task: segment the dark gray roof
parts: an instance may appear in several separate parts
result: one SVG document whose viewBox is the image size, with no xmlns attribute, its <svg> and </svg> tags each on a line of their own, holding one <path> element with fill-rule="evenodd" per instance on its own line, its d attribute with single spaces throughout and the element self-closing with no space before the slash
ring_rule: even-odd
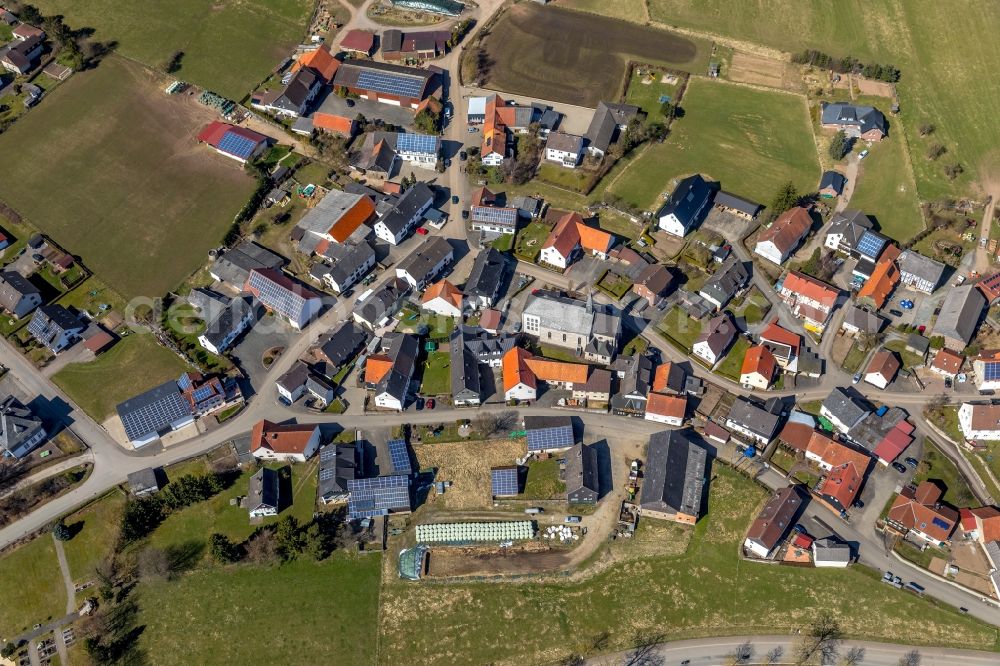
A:
<svg viewBox="0 0 1000 666">
<path fill-rule="evenodd" d="M 780 414 L 776 414 L 760 404 L 742 397 L 738 397 L 729 410 L 728 419 L 753 433 L 769 440 L 773 439 L 779 427 L 781 420 Z"/>
<path fill-rule="evenodd" d="M 434 195 L 425 182 L 418 182 L 406 191 L 387 214 L 379 220 L 394 236 L 405 228 L 416 215 L 419 210 L 425 206 L 433 203 Z"/>
<path fill-rule="evenodd" d="M 405 398 L 409 383 L 414 373 L 416 359 L 419 351 L 417 338 L 411 335 L 400 333 L 392 333 L 383 337 L 383 345 L 382 350 L 392 362 L 392 368 L 376 387 L 376 394 L 387 393 L 401 400 Z"/>
<path fill-rule="evenodd" d="M 253 308 L 251 299 L 247 297 L 238 297 L 233 299 L 224 307 L 220 309 L 214 317 L 205 321 L 206 327 L 203 334 L 216 348 L 220 348 L 227 337 L 231 335 L 239 329 L 244 318 Z"/>
<path fill-rule="evenodd" d="M 918 333 L 912 333 L 907 336 L 906 348 L 913 350 L 920 354 L 926 355 L 928 351 L 930 342 L 928 338 Z"/>
<path fill-rule="evenodd" d="M 970 342 L 978 326 L 983 310 L 986 306 L 986 301 L 982 293 L 976 286 L 969 284 L 950 289 L 945 297 L 933 329 L 933 334 L 963 341 L 966 345 Z"/>
<path fill-rule="evenodd" d="M 491 334 L 479 327 L 469 326 L 463 324 L 456 327 L 451 336 L 451 341 L 455 343 L 460 342 L 467 349 L 482 363 L 487 363 L 499 359 L 517 343 L 517 335 L 503 333 Z"/>
<path fill-rule="evenodd" d="M 251 270 L 255 269 L 270 268 L 277 269 L 284 265 L 285 259 L 279 255 L 251 241 L 245 241 L 236 247 L 224 252 L 213 264 L 210 272 L 218 277 L 223 281 L 241 287 L 245 283 Z"/>
<path fill-rule="evenodd" d="M 827 230 L 826 234 L 841 234 L 843 238 L 842 243 L 853 250 L 864 232 L 873 228 L 873 223 L 864 213 L 856 209 L 847 209 L 840 212 L 835 213 Z"/>
<path fill-rule="evenodd" d="M 852 304 L 845 309 L 843 323 L 852 325 L 861 331 L 871 333 L 876 333 L 882 330 L 887 320 L 875 313 Z"/>
<path fill-rule="evenodd" d="M 600 101 L 593 115 L 589 127 L 585 136 L 593 147 L 606 152 L 609 146 L 615 139 L 616 131 L 621 125 L 625 125 L 640 112 L 639 107 L 625 104 Z"/>
<path fill-rule="evenodd" d="M 409 384 L 410 378 L 395 369 L 391 369 L 378 384 L 375 389 L 376 395 L 387 394 L 401 401 L 405 400 Z"/>
<path fill-rule="evenodd" d="M 482 384 L 478 360 L 474 354 L 456 339 L 453 333 L 450 349 L 450 360 L 451 392 L 455 400 L 470 399 L 482 396 Z"/>
<path fill-rule="evenodd" d="M 720 191 L 715 195 L 714 204 L 737 210 L 755 217 L 763 206 L 760 204 L 729 193 L 724 191 Z"/>
<path fill-rule="evenodd" d="M 899 407 L 891 407 L 881 418 L 874 412 L 870 412 L 858 423 L 848 431 L 847 436 L 852 442 L 869 451 L 873 451 L 889 432 L 894 429 L 897 424 L 907 418 L 908 414 Z"/>
<path fill-rule="evenodd" d="M 577 155 L 581 153 L 583 145 L 583 137 L 562 132 L 550 132 L 546 140 L 545 148 L 566 152 Z"/>
<path fill-rule="evenodd" d="M 121 403 L 115 408 L 121 420 L 129 440 L 139 440 L 168 429 L 173 423 L 191 416 L 191 406 L 183 399 L 176 381 L 171 380 Z"/>
<path fill-rule="evenodd" d="M 40 294 L 39 289 L 26 278 L 18 272 L 5 270 L 0 272 L 0 309 L 4 309 L 9 311 L 13 311 L 24 296 L 31 294 Z"/>
<path fill-rule="evenodd" d="M 146 492 L 159 490 L 159 485 L 156 471 L 153 467 L 149 467 L 127 474 L 127 482 L 132 493 L 139 494 Z"/>
<path fill-rule="evenodd" d="M 0 448 L 8 452 L 12 452 L 37 434 L 39 430 L 43 428 L 43 421 L 13 396 L 9 396 L 0 403 Z"/>
<path fill-rule="evenodd" d="M 834 388 L 822 404 L 824 408 L 842 423 L 850 427 L 859 422 L 869 411 L 866 407 L 860 404 L 846 391 L 842 387 Z"/>
<path fill-rule="evenodd" d="M 437 268 L 449 255 L 453 255 L 453 250 L 448 240 L 441 236 L 428 236 L 422 243 L 397 265 L 397 270 L 404 271 L 419 283 L 427 282 L 434 277 Z"/>
<path fill-rule="evenodd" d="M 725 304 L 742 288 L 748 283 L 750 276 L 747 266 L 736 255 L 732 255 L 702 287 L 699 293 L 712 298 L 718 302 Z"/>
<path fill-rule="evenodd" d="M 761 544 L 769 550 L 775 548 L 791 527 L 795 518 L 804 505 L 805 499 L 796 485 L 781 488 L 775 492 L 765 505 L 752 524 L 747 534 L 748 538 Z"/>
<path fill-rule="evenodd" d="M 506 263 L 502 254 L 491 247 L 480 252 L 475 258 L 472 269 L 463 289 L 464 294 L 468 297 L 477 298 L 481 296 L 493 300 L 496 296 L 501 285 Z"/>
<path fill-rule="evenodd" d="M 907 249 L 902 252 L 897 260 L 897 266 L 902 274 L 909 274 L 932 283 L 935 289 L 940 282 L 946 268 L 945 264 L 924 256 L 912 250 Z"/>
<path fill-rule="evenodd" d="M 376 291 L 371 294 L 363 301 L 355 302 L 354 313 L 360 316 L 365 322 L 374 327 L 383 317 L 393 315 L 398 308 L 400 300 L 409 290 L 409 284 L 397 278 L 390 278 Z"/>
<path fill-rule="evenodd" d="M 368 333 L 354 322 L 349 320 L 343 322 L 331 332 L 320 337 L 318 341 L 319 349 L 329 365 L 328 374 L 336 374 L 335 370 L 340 368 L 353 357 L 368 340 Z"/>
<path fill-rule="evenodd" d="M 248 486 L 247 505 L 249 510 L 254 510 L 263 507 L 272 507 L 277 509 L 279 505 L 279 477 L 276 471 L 266 467 L 262 467 L 250 478 Z"/>
<path fill-rule="evenodd" d="M 851 555 L 851 549 L 849 545 L 830 537 L 814 541 L 814 552 L 816 561 L 831 562 L 841 562 L 846 563 L 850 561 Z"/>
<path fill-rule="evenodd" d="M 581 443 L 575 445 L 565 453 L 565 480 L 568 502 L 593 502 L 597 501 L 599 493 L 597 450 Z"/>
<path fill-rule="evenodd" d="M 658 219 L 673 213 L 685 227 L 689 227 L 694 221 L 712 192 L 707 183 L 699 174 L 695 174 L 680 181 L 666 202 L 656 215 Z"/>
<path fill-rule="evenodd" d="M 348 494 L 348 482 L 360 476 L 356 449 L 355 445 L 345 444 L 331 445 L 319 449 L 318 492 L 320 497 L 331 495 Z"/>
<path fill-rule="evenodd" d="M 334 261 L 333 265 L 328 267 L 327 271 L 336 284 L 343 286 L 348 279 L 361 267 L 373 261 L 377 257 L 375 249 L 366 241 L 355 244 L 329 244 L 322 255 Z"/>
<path fill-rule="evenodd" d="M 650 436 L 639 503 L 641 508 L 668 513 L 682 513 L 696 516 L 700 514 L 707 459 L 707 451 L 690 440 L 685 431 L 673 430 L 659 432 Z"/>
<path fill-rule="evenodd" d="M 834 189 L 838 194 L 842 193 L 846 182 L 844 175 L 836 171 L 830 170 L 823 172 L 819 186 L 819 191 L 828 188 Z"/>
<path fill-rule="evenodd" d="M 737 333 L 736 326 L 728 312 L 723 312 L 710 320 L 703 330 L 696 342 L 706 342 L 714 354 L 717 356 L 723 353 L 732 343 Z"/>
<path fill-rule="evenodd" d="M 279 378 L 276 383 L 290 392 L 292 392 L 304 386 L 309 375 L 309 367 L 303 361 L 297 361 Z"/>
<path fill-rule="evenodd" d="M 886 123 L 884 115 L 872 106 L 854 105 L 844 102 L 823 103 L 821 105 L 822 125 L 835 125 L 857 127 L 862 134 L 872 129 L 877 129 L 886 134 Z"/>
</svg>

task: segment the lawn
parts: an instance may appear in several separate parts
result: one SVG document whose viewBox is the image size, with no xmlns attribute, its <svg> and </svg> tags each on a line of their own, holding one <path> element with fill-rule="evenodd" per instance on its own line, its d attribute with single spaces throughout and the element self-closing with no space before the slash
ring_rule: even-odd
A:
<svg viewBox="0 0 1000 666">
<path fill-rule="evenodd" d="M 760 3 L 733 3 L 727 0 L 649 0 L 651 19 L 670 25 L 703 30 L 788 51 L 817 48 L 837 57 L 849 55 L 871 62 L 890 62 L 899 67 L 903 75 L 897 88 L 902 112 L 899 117 L 890 117 L 890 141 L 901 126 L 905 130 L 921 199 L 932 200 L 966 190 L 977 176 L 996 184 L 1000 162 L 1000 125 L 991 119 L 1000 103 L 1000 86 L 982 90 L 979 82 L 995 78 L 994 64 L 1000 61 L 1000 15 L 991 4 L 963 2 L 960 8 L 931 0 L 875 0 L 871 2 L 831 3 L 772 0 L 763 9 Z M 937 162 L 927 161 L 925 153 L 930 141 L 947 146 L 949 152 Z M 951 182 L 943 176 L 943 164 L 962 163 L 966 174 Z M 920 138 L 917 129 L 924 123 L 932 123 L 936 129 L 929 138 Z"/>
<path fill-rule="evenodd" d="M 656 122 L 664 122 L 664 117 L 661 111 L 662 102 L 660 100 L 661 96 L 669 97 L 671 102 L 676 104 L 678 102 L 677 95 L 681 80 L 674 84 L 663 82 L 662 78 L 665 73 L 661 71 L 656 71 L 652 74 L 641 75 L 634 70 L 627 90 L 625 102 L 638 106 L 646 113 L 649 120 Z"/>
<path fill-rule="evenodd" d="M 726 357 L 720 362 L 716 370 L 718 374 L 738 382 L 740 380 L 742 364 L 747 351 L 752 345 L 745 337 L 739 336 L 735 341 Z"/>
<path fill-rule="evenodd" d="M 427 359 L 424 364 L 423 377 L 421 387 L 421 393 L 430 396 L 451 394 L 450 354 L 448 350 L 443 351 L 428 352 Z"/>
<path fill-rule="evenodd" d="M 752 287 L 749 293 L 745 295 L 739 303 L 735 305 L 731 303 L 729 309 L 735 317 L 744 317 L 748 325 L 753 325 L 759 323 L 763 320 L 771 308 L 771 304 L 768 300 L 760 291 L 757 287 Z"/>
<path fill-rule="evenodd" d="M 232 221 L 253 190 L 253 181 L 233 162 L 196 143 L 196 134 L 215 114 L 183 97 L 166 97 L 150 73 L 120 57 L 108 57 L 96 70 L 78 73 L 55 90 L 44 102 L 0 136 L 0 153 L 33 155 L 31 160 L 9 160 L 0 187 L 0 197 L 32 224 L 51 236 L 124 297 L 159 297 L 178 285 L 207 260 L 207 251 L 220 243 Z"/>
<path fill-rule="evenodd" d="M 895 339 L 887 342 L 883 345 L 886 349 L 896 352 L 902 362 L 904 368 L 911 368 L 925 365 L 924 358 L 917 354 L 906 350 L 906 341 L 899 339 Z"/>
<path fill-rule="evenodd" d="M 346 664 L 373 664 L 376 659 L 376 642 L 372 632 L 378 617 L 381 558 L 375 554 L 357 556 L 339 553 L 319 564 L 307 558 L 277 567 L 242 566 L 195 571 L 175 581 L 143 583 L 136 589 L 141 610 L 139 620 L 145 627 L 139 642 L 150 664 L 233 664 L 298 662 L 297 654 L 311 663 Z M 250 618 L 269 618 L 281 624 L 281 630 L 261 637 Z"/>
<path fill-rule="evenodd" d="M 27 630 L 36 623 L 43 623 L 47 620 L 62 617 L 65 613 L 65 591 L 52 538 L 48 533 L 5 555 L 0 561 L 0 636 L 8 638 Z"/>
<path fill-rule="evenodd" d="M 934 445 L 930 439 L 925 438 L 923 442 L 924 454 L 913 478 L 915 484 L 929 479 L 941 481 L 946 489 L 943 499 L 953 506 L 961 507 L 973 505 L 976 500 L 967 482 L 953 463 Z"/>
<path fill-rule="evenodd" d="M 861 365 L 865 360 L 868 355 L 869 351 L 857 345 L 851 347 L 842 364 L 843 369 L 847 372 L 854 373 L 861 369 Z"/>
<path fill-rule="evenodd" d="M 173 75 L 238 100 L 288 56 L 303 39 L 314 4 L 306 0 L 250 0 L 243 2 L 216 2 L 212 0 L 181 0 L 171 3 L 152 3 L 139 0 L 92 0 L 85 2 L 70 0 L 40 0 L 36 3 L 44 13 L 63 15 L 68 25 L 75 29 L 87 27 L 94 29 L 93 39 L 101 41 L 115 40 L 119 53 L 154 68 L 160 67 L 177 51 L 183 51 L 180 70 Z"/>
<path fill-rule="evenodd" d="M 582 362 L 581 357 L 577 355 L 570 349 L 553 345 L 539 344 L 539 348 L 542 356 L 548 359 L 572 363 L 578 363 Z"/>
<path fill-rule="evenodd" d="M 116 489 L 66 517 L 65 522 L 74 532 L 73 538 L 64 543 L 64 549 L 71 575 L 74 583 L 81 583 L 95 579 L 94 573 L 96 568 L 108 555 L 116 540 L 121 511 L 125 503 L 125 497 L 122 491 Z"/>
<path fill-rule="evenodd" d="M 956 406 L 946 405 L 938 409 L 925 413 L 926 418 L 939 429 L 955 442 L 960 444 L 966 440 L 960 429 Z"/>
<path fill-rule="evenodd" d="M 534 261 L 540 253 L 542 245 L 551 231 L 551 227 L 540 222 L 533 221 L 518 230 L 514 246 L 514 254 L 519 257 L 527 261 Z"/>
<path fill-rule="evenodd" d="M 589 178 L 588 172 L 581 168 L 571 169 L 549 162 L 543 161 L 539 166 L 536 177 L 541 180 L 555 186 L 582 192 Z"/>
<path fill-rule="evenodd" d="M 692 79 L 683 98 L 684 117 L 675 120 L 672 133 L 664 143 L 650 145 L 609 188 L 610 192 L 643 209 L 652 209 L 658 202 L 661 193 L 672 190 L 675 180 L 696 172 L 711 180 L 719 181 L 725 190 L 756 201 L 769 201 L 781 185 L 791 179 L 802 193 L 814 188 L 819 176 L 819 167 L 805 99 L 796 95 L 752 89 L 709 79 Z"/>
<path fill-rule="evenodd" d="M 628 292 L 632 285 L 631 281 L 624 277 L 608 271 L 602 277 L 597 284 L 597 288 L 603 291 L 614 299 L 619 300 Z"/>
<path fill-rule="evenodd" d="M 869 154 L 861 163 L 861 169 L 850 203 L 851 207 L 861 210 L 878 221 L 881 232 L 902 243 L 908 240 L 923 229 L 924 225 L 918 204 L 916 188 L 906 161 L 908 160 L 902 141 L 888 141 L 872 147 Z"/>
<path fill-rule="evenodd" d="M 615 211 L 608 209 L 602 209 L 599 213 L 597 220 L 598 227 L 605 231 L 627 239 L 636 239 L 641 235 L 645 228 L 644 224 L 633 222 L 627 217 Z"/>
<path fill-rule="evenodd" d="M 753 626 L 755 632 L 785 634 L 808 625 L 822 608 L 836 616 L 847 635 L 878 640 L 896 640 L 905 635 L 912 642 L 994 650 L 996 630 L 950 608 L 939 608 L 924 600 L 877 583 L 879 574 L 860 566 L 848 570 L 753 566 L 739 560 L 738 545 L 766 494 L 751 481 L 716 462 L 712 470 L 708 513 L 693 530 L 693 538 L 680 555 L 659 555 L 616 563 L 580 580 L 558 579 L 509 585 L 470 582 L 445 585 L 410 585 L 387 576 L 383 583 L 382 606 L 380 629 L 380 662 L 388 664 L 410 661 L 423 664 L 450 664 L 459 653 L 467 663 L 557 663 L 570 653 L 589 654 L 596 637 L 605 636 L 604 652 L 626 649 L 637 634 L 671 640 L 701 636 L 732 636 L 733 627 Z"/>
<path fill-rule="evenodd" d="M 189 368 L 172 352 L 157 344 L 152 335 L 133 333 L 119 341 L 116 345 L 95 360 L 84 363 L 71 363 L 52 376 L 52 380 L 78 405 L 100 423 L 113 414 L 117 404 L 138 394 L 161 384 L 169 379 L 176 379 Z"/>
<path fill-rule="evenodd" d="M 676 306 L 668 310 L 660 324 L 660 330 L 679 344 L 686 351 L 690 352 L 693 345 L 701 334 L 702 328 L 702 322 L 691 318 L 681 309 Z"/>
<path fill-rule="evenodd" d="M 550 458 L 546 460 L 532 460 L 528 462 L 528 469 L 523 492 L 520 497 L 524 499 L 552 499 L 561 497 L 566 493 L 565 484 L 559 477 L 559 466 L 557 458 Z"/>
</svg>

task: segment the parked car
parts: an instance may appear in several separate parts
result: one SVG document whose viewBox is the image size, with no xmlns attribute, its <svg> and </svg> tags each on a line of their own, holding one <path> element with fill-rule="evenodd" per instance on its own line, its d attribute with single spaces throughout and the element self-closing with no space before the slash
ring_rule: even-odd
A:
<svg viewBox="0 0 1000 666">
<path fill-rule="evenodd" d="M 416 229 L 416 233 L 422 235 L 426 235 L 429 233 L 427 229 L 423 227 L 419 227 Z"/>
<path fill-rule="evenodd" d="M 959 286 L 963 284 L 966 279 L 965 275 L 959 274 L 961 275 L 958 275 L 955 282 L 955 286 Z"/>
<path fill-rule="evenodd" d="M 466 220 L 468 220 L 470 216 L 470 214 L 469 210 L 463 210 L 462 213 L 462 218 Z"/>
<path fill-rule="evenodd" d="M 415 407 L 418 411 L 423 410 L 424 406 L 424 399 L 420 397 L 417 397 L 415 403 Z"/>
<path fill-rule="evenodd" d="M 860 382 L 862 378 L 862 374 L 861 372 L 857 372 L 853 377 L 852 379 L 852 383 L 856 384 Z"/>
<path fill-rule="evenodd" d="M 793 530 L 797 532 L 802 534 L 806 534 L 807 532 L 806 528 L 805 528 L 802 524 L 798 523 L 793 526 Z"/>
<path fill-rule="evenodd" d="M 900 310 L 892 309 L 891 308 L 890 313 L 890 314 L 897 317 L 901 317 L 903 314 Z"/>
<path fill-rule="evenodd" d="M 428 398 L 426 401 L 426 408 L 430 410 L 433 410 L 435 406 L 435 400 L 432 398 Z"/>
<path fill-rule="evenodd" d="M 917 467 L 919 463 L 918 462 L 915 458 L 911 457 L 907 457 L 906 459 L 905 457 L 905 463 L 911 467 L 915 468 Z"/>
<path fill-rule="evenodd" d="M 452 164 L 452 163 L 451 159 L 445 159 L 444 161 L 444 165 L 446 168 L 450 168 Z"/>
<path fill-rule="evenodd" d="M 897 472 L 902 473 L 900 474 L 907 472 L 906 467 L 902 464 L 898 462 L 894 462 L 893 461 L 892 466 Z"/>
<path fill-rule="evenodd" d="M 470 126 L 468 129 L 469 134 L 470 133 L 474 133 L 479 132 L 479 128 L 474 126 Z"/>
<path fill-rule="evenodd" d="M 855 508 L 862 508 L 866 505 L 865 504 L 861 499 L 857 499 L 853 502 L 852 506 Z"/>
<path fill-rule="evenodd" d="M 578 523 L 582 522 L 582 517 L 578 515 L 570 515 L 565 518 L 565 523 Z"/>
<path fill-rule="evenodd" d="M 460 200 L 458 196 L 457 195 L 453 195 L 451 198 L 452 205 L 453 204 L 458 204 Z"/>
<path fill-rule="evenodd" d="M 859 155 L 859 161 L 864 159 L 869 153 L 869 149 L 864 149 Z"/>
<path fill-rule="evenodd" d="M 893 575 L 891 571 L 886 571 L 882 577 L 882 581 L 887 583 L 891 583 L 893 579 Z"/>
<path fill-rule="evenodd" d="M 467 160 L 468 156 L 467 151 L 462 150 L 459 154 L 460 160 L 463 161 Z"/>
<path fill-rule="evenodd" d="M 945 377 L 944 384 L 945 384 L 945 388 L 952 388 L 953 383 L 951 377 Z"/>
</svg>

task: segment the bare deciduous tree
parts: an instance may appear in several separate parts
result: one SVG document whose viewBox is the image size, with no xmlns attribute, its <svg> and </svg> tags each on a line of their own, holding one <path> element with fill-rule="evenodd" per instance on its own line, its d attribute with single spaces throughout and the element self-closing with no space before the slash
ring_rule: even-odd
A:
<svg viewBox="0 0 1000 666">
<path fill-rule="evenodd" d="M 776 646 L 767 652 L 765 657 L 767 664 L 777 664 L 784 654 L 784 650 L 782 646 Z"/>
<path fill-rule="evenodd" d="M 140 575 L 143 579 L 151 580 L 154 579 L 164 579 L 168 578 L 171 572 L 171 568 L 169 558 L 166 552 L 160 549 L 152 547 L 147 547 L 139 553 L 137 562 Z"/>
<path fill-rule="evenodd" d="M 865 653 L 865 648 L 856 646 L 850 649 L 845 656 L 843 662 L 844 666 L 857 666 L 864 661 Z"/>
<path fill-rule="evenodd" d="M 637 632 L 634 641 L 634 648 L 626 654 L 623 666 L 663 666 L 665 663 L 665 658 L 658 650 L 658 645 L 662 642 L 664 638 L 662 634 L 646 634 L 641 632 Z"/>
<path fill-rule="evenodd" d="M 899 666 L 919 666 L 921 662 L 921 656 L 918 650 L 913 649 L 901 657 L 898 662 Z"/>
<path fill-rule="evenodd" d="M 511 431 L 516 427 L 518 420 L 518 412 L 511 410 L 500 412 L 482 412 L 475 418 L 475 426 L 484 438 L 490 438 Z"/>
<path fill-rule="evenodd" d="M 246 548 L 246 556 L 249 561 L 256 564 L 266 564 L 272 562 L 277 558 L 278 550 L 276 539 L 273 530 L 262 530 L 250 539 Z"/>
</svg>

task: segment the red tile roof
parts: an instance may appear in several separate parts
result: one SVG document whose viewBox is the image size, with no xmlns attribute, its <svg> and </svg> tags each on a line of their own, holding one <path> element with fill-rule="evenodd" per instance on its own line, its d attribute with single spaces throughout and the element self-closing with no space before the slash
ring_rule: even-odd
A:
<svg viewBox="0 0 1000 666">
<path fill-rule="evenodd" d="M 794 207 L 782 213 L 772 224 L 769 228 L 761 232 L 758 238 L 758 242 L 764 242 L 771 241 L 782 254 L 788 254 L 808 232 L 812 223 L 809 213 L 804 207 Z"/>
<path fill-rule="evenodd" d="M 787 345 L 792 348 L 793 355 L 798 355 L 799 348 L 801 343 L 801 337 L 797 334 L 790 331 L 780 326 L 775 318 L 759 335 L 761 342 L 767 341 Z"/>
<path fill-rule="evenodd" d="M 352 132 L 354 125 L 353 119 L 335 114 L 320 112 L 315 112 L 312 117 L 313 125 L 316 128 L 337 133 L 342 135 L 349 136 Z"/>
<path fill-rule="evenodd" d="M 883 349 L 876 353 L 873 357 L 866 370 L 866 374 L 875 374 L 879 375 L 887 381 L 885 382 L 891 382 L 895 377 L 901 366 L 900 362 L 896 355 L 892 351 Z"/>
<path fill-rule="evenodd" d="M 941 348 L 936 354 L 931 364 L 931 368 L 936 369 L 949 374 L 957 374 L 960 370 L 964 360 L 963 356 L 946 348 Z"/>
<path fill-rule="evenodd" d="M 863 480 L 863 475 L 853 463 L 845 463 L 834 468 L 829 472 L 818 489 L 819 494 L 836 499 L 842 508 L 846 509 L 851 506 L 860 491 Z"/>
<path fill-rule="evenodd" d="M 840 292 L 837 288 L 812 277 L 796 271 L 791 271 L 784 277 L 783 288 L 801 297 L 818 302 L 827 308 L 832 308 L 835 304 Z"/>
<path fill-rule="evenodd" d="M 292 424 L 280 425 L 266 420 L 262 420 L 253 426 L 250 447 L 251 453 L 260 449 L 265 448 L 280 454 L 300 454 L 304 452 L 318 425 Z"/>
<path fill-rule="evenodd" d="M 875 447 L 873 454 L 881 460 L 890 463 L 896 459 L 906 448 L 913 441 L 913 437 L 908 433 L 912 431 L 913 427 L 905 421 L 901 421 L 891 430 L 885 436 Z"/>
<path fill-rule="evenodd" d="M 460 310 L 462 309 L 463 293 L 447 280 L 443 279 L 429 286 L 422 297 L 421 302 L 425 304 L 436 298 L 440 297 Z"/>
<path fill-rule="evenodd" d="M 938 504 L 941 492 L 937 486 L 926 480 L 915 489 L 911 486 L 904 487 L 893 503 L 887 515 L 888 519 L 909 529 L 915 529 L 939 541 L 948 541 L 959 518 L 958 513 L 949 507 Z"/>
<path fill-rule="evenodd" d="M 228 132 L 248 139 L 257 143 L 260 143 L 268 140 L 267 136 L 246 128 L 233 125 L 219 121 L 213 121 L 204 127 L 198 135 L 198 141 L 209 144 L 214 147 L 218 148 L 219 143 Z"/>
<path fill-rule="evenodd" d="M 580 214 L 575 212 L 565 214 L 555 226 L 543 245 L 543 249 L 554 248 L 564 257 L 568 257 L 576 246 L 580 245 L 584 250 L 595 250 L 601 252 L 607 252 L 613 241 L 612 235 L 599 229 L 585 225 Z"/>
<path fill-rule="evenodd" d="M 889 252 L 884 252 L 882 257 L 878 261 L 872 274 L 858 292 L 858 298 L 870 298 L 877 308 L 882 308 L 900 280 L 900 272 L 893 259 L 889 259 L 885 256 Z M 888 246 L 894 249 L 895 246 Z"/>
<path fill-rule="evenodd" d="M 328 46 L 322 45 L 315 50 L 305 53 L 293 64 L 292 71 L 294 72 L 304 67 L 308 67 L 312 69 L 320 75 L 326 83 L 330 83 L 340 66 L 340 61 L 336 59 Z"/>
<path fill-rule="evenodd" d="M 386 356 L 381 354 L 371 356 L 366 360 L 365 367 L 365 382 L 371 384 L 378 384 L 392 368 L 393 364 L 392 360 Z"/>
<path fill-rule="evenodd" d="M 499 328 L 501 321 L 501 314 L 498 310 L 490 308 L 483 311 L 481 315 L 479 325 L 486 330 L 496 330 Z"/>
<path fill-rule="evenodd" d="M 340 43 L 342 49 L 347 50 L 361 52 L 370 54 L 374 46 L 374 34 L 368 31 L 357 29 L 352 29 L 346 33 Z"/>
<path fill-rule="evenodd" d="M 744 358 L 741 370 L 741 375 L 754 374 L 759 374 L 765 378 L 769 383 L 773 380 L 777 370 L 777 362 L 775 357 L 772 352 L 762 345 L 758 345 L 748 349 Z"/>
<path fill-rule="evenodd" d="M 975 518 L 979 534 L 979 538 L 982 542 L 987 543 L 994 541 L 1000 541 L 1000 510 L 992 506 L 986 506 L 984 507 L 974 508 L 968 511 Z"/>
<path fill-rule="evenodd" d="M 1000 297 L 1000 271 L 981 280 L 976 286 L 982 292 L 984 296 L 991 304 Z"/>
<path fill-rule="evenodd" d="M 685 417 L 687 406 L 687 397 L 673 396 L 657 393 L 649 393 L 645 413 L 681 419 Z"/>
<path fill-rule="evenodd" d="M 779 439 L 789 446 L 797 450 L 804 451 L 808 448 L 812 436 L 816 432 L 814 428 L 806 424 L 788 421 L 779 434 Z"/>
<path fill-rule="evenodd" d="M 537 388 L 537 381 L 535 375 L 527 365 L 526 361 L 533 356 L 526 350 L 519 347 L 513 347 L 503 356 L 502 363 L 504 390 L 508 391 L 520 383 L 532 388 Z"/>
<path fill-rule="evenodd" d="M 652 391 L 657 392 L 663 392 L 668 389 L 667 384 L 668 378 L 673 366 L 673 362 L 666 362 L 658 366 L 655 372 L 652 387 Z"/>
<path fill-rule="evenodd" d="M 872 459 L 866 454 L 851 448 L 832 439 L 821 433 L 817 432 L 811 438 L 807 450 L 811 453 L 820 457 L 827 466 L 836 467 L 849 463 L 855 466 L 859 474 L 863 475 Z"/>
</svg>

